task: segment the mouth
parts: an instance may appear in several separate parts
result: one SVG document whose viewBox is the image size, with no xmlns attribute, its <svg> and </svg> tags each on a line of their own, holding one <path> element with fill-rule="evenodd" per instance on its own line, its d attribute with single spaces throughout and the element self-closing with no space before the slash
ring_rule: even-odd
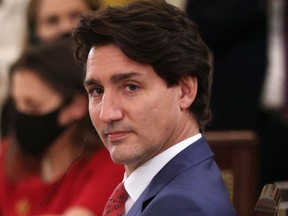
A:
<svg viewBox="0 0 288 216">
<path fill-rule="evenodd" d="M 125 138 L 129 133 L 128 131 L 117 131 L 113 132 L 110 132 L 106 134 L 107 139 L 111 142 L 114 142 L 119 141 Z"/>
</svg>

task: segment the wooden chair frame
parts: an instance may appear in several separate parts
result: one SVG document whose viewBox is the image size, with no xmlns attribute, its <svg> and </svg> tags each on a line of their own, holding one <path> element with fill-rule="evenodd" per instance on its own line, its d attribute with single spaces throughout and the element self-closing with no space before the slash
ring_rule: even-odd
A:
<svg viewBox="0 0 288 216">
<path fill-rule="evenodd" d="M 253 215 L 255 205 L 260 191 L 259 186 L 259 140 L 256 133 L 252 131 L 206 131 L 204 134 L 215 155 L 214 157 L 216 162 L 221 170 L 229 192 L 231 200 L 237 212 L 237 216 L 246 216 Z"/>
</svg>

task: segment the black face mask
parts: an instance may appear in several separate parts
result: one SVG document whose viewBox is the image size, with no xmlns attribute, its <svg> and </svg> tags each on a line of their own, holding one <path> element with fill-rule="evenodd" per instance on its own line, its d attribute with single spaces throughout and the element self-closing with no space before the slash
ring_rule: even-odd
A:
<svg viewBox="0 0 288 216">
<path fill-rule="evenodd" d="M 26 114 L 16 111 L 15 112 L 15 125 L 14 125 L 17 142 L 20 148 L 25 152 L 32 155 L 38 156 L 44 153 L 51 145 L 60 134 L 64 131 L 66 127 L 63 127 L 58 124 L 58 116 L 60 112 L 62 107 L 47 114 L 41 115 L 32 115 Z"/>
</svg>

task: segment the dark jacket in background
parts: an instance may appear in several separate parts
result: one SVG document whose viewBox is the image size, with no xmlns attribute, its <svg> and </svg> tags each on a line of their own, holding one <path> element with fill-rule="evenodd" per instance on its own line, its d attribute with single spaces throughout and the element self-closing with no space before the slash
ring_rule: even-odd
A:
<svg viewBox="0 0 288 216">
<path fill-rule="evenodd" d="M 266 69 L 267 57 L 267 41 L 266 10 L 265 1 L 255 0 L 188 0 L 187 10 L 188 16 L 198 24 L 203 39 L 211 49 L 214 55 L 214 74 L 212 87 L 211 106 L 213 114 L 213 120 L 207 129 L 214 130 L 256 129 L 259 104 L 259 100 Z"/>
</svg>

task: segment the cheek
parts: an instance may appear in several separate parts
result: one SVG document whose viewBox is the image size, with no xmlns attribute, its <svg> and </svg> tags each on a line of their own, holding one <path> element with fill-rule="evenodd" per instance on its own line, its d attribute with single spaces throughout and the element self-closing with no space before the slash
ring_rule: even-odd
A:
<svg viewBox="0 0 288 216">
<path fill-rule="evenodd" d="M 90 118 L 92 122 L 93 125 L 98 132 L 99 122 L 99 112 L 96 107 L 89 102 L 89 108 L 88 106 Z"/>
<path fill-rule="evenodd" d="M 93 107 L 92 108 L 89 104 L 89 113 L 91 121 L 94 127 L 101 139 L 104 145 L 105 145 L 106 142 L 105 137 L 104 137 L 102 132 L 101 131 L 101 121 L 99 119 L 99 111 Z"/>
<path fill-rule="evenodd" d="M 52 40 L 56 38 L 57 38 L 58 34 L 58 29 L 57 25 L 53 25 L 41 24 L 38 29 L 37 31 L 37 35 L 42 39 L 40 40 L 47 41 Z"/>
<path fill-rule="evenodd" d="M 177 107 L 176 100 L 175 103 L 171 103 L 171 99 L 167 98 L 165 99 L 157 100 L 149 104 L 146 103 L 146 107 L 145 105 L 141 110 L 141 112 L 137 112 L 136 116 L 138 116 L 140 125 L 143 127 L 139 130 L 145 131 L 146 135 L 146 137 L 153 139 L 157 138 L 155 137 L 167 136 L 167 134 L 171 132 L 170 131 L 171 126 L 173 126 L 175 121 L 177 117 L 177 112 L 181 110 Z"/>
</svg>

